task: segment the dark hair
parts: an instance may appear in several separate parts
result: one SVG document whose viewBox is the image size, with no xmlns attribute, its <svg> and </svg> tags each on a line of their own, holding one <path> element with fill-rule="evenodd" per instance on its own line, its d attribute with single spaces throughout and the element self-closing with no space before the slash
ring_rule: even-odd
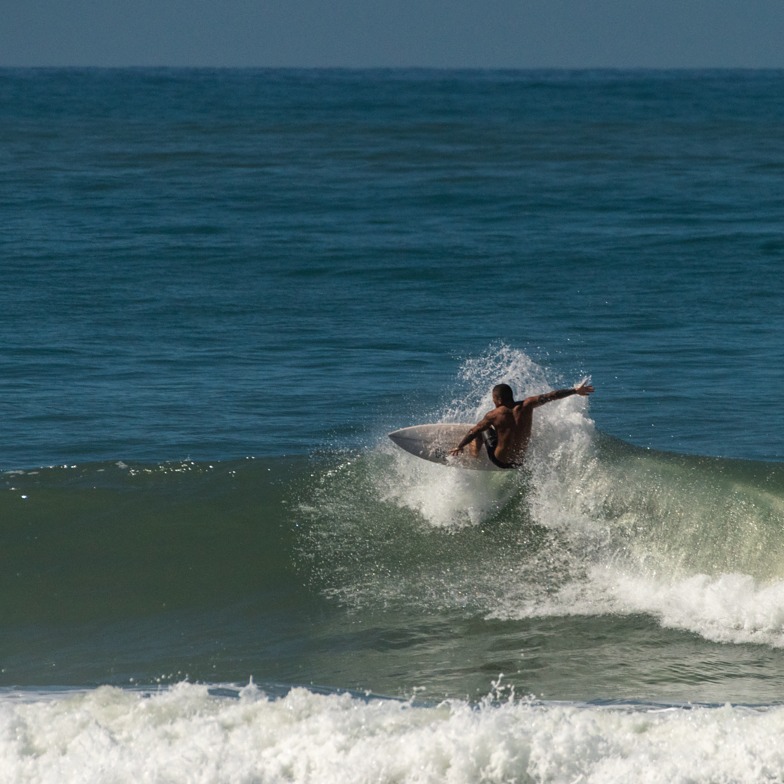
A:
<svg viewBox="0 0 784 784">
<path fill-rule="evenodd" d="M 514 394 L 512 388 L 508 384 L 502 383 L 495 386 L 492 391 L 494 397 L 498 395 L 502 402 L 507 403 L 514 400 Z"/>
</svg>

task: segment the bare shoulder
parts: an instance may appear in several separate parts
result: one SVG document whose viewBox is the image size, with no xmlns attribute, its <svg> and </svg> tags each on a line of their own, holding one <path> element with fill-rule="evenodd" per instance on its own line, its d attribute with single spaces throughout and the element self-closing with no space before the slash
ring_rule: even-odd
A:
<svg viewBox="0 0 784 784">
<path fill-rule="evenodd" d="M 499 410 L 500 409 L 496 408 L 486 413 L 482 421 L 492 425 L 497 419 L 499 414 Z"/>
<path fill-rule="evenodd" d="M 511 408 L 504 406 L 500 406 L 488 415 L 489 422 L 496 428 L 503 428 L 508 426 L 515 416 L 515 408 Z"/>
<path fill-rule="evenodd" d="M 482 419 L 477 423 L 476 428 L 485 428 L 490 426 L 494 424 L 494 416 L 495 410 L 486 413 Z"/>
</svg>

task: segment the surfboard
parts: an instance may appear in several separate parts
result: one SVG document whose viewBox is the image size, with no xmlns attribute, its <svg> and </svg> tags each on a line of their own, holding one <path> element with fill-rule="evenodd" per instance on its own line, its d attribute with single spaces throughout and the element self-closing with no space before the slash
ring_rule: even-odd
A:
<svg viewBox="0 0 784 784">
<path fill-rule="evenodd" d="M 398 446 L 407 452 L 425 460 L 443 465 L 474 470 L 502 470 L 490 462 L 484 445 L 475 457 L 467 447 L 461 455 L 453 457 L 448 452 L 454 448 L 473 425 L 457 423 L 437 423 L 418 425 L 397 430 L 388 434 L 389 438 Z"/>
</svg>

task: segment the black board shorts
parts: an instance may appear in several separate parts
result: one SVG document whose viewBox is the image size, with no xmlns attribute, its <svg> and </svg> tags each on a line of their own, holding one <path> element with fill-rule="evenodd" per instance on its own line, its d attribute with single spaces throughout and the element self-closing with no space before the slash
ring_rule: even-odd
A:
<svg viewBox="0 0 784 784">
<path fill-rule="evenodd" d="M 495 452 L 498 442 L 497 432 L 494 428 L 490 428 L 484 432 L 484 441 L 489 460 L 497 467 L 503 469 L 513 469 L 521 467 L 519 463 L 507 463 L 499 459 L 495 456 Z"/>
</svg>

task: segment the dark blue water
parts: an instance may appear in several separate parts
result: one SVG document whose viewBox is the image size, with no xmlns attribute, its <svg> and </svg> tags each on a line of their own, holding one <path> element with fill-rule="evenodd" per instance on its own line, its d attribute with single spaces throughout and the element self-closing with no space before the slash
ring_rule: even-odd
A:
<svg viewBox="0 0 784 784">
<path fill-rule="evenodd" d="M 651 705 L 778 705 L 784 685 L 784 415 L 778 403 L 784 323 L 784 97 L 781 72 L 457 72 L 0 70 L 0 585 L 0 757 L 18 780 L 75 780 L 71 772 L 113 769 L 119 781 L 145 761 L 154 779 L 187 780 L 200 753 L 205 781 L 267 780 L 419 780 L 475 780 L 628 781 L 645 769 L 651 780 L 759 781 L 760 766 L 780 777 L 784 763 L 772 753 L 782 717 L 777 708 L 664 712 Z M 522 395 L 573 384 L 588 374 L 598 390 L 588 403 L 572 399 L 539 409 L 528 471 L 521 475 L 487 475 L 432 466 L 397 451 L 384 435 L 397 427 L 444 419 L 473 422 L 489 407 L 489 387 L 506 380 Z M 358 750 L 379 734 L 386 740 L 358 764 L 346 751 L 328 770 L 311 715 Z M 726 750 L 694 763 L 693 748 L 724 731 L 734 735 Z M 421 755 L 402 768 L 395 738 L 416 736 Z M 367 693 L 423 701 L 415 710 L 358 696 Z M 600 707 L 621 702 L 647 722 L 643 735 L 635 718 Z M 217 725 L 224 728 L 196 751 L 186 744 Z M 102 744 L 109 735 L 125 750 L 120 763 Z M 172 686 L 152 699 L 134 691 Z M 507 702 L 513 691 L 542 703 Z M 346 703 L 361 723 L 343 722 Z M 326 690 L 287 693 L 294 684 Z"/>
</svg>

